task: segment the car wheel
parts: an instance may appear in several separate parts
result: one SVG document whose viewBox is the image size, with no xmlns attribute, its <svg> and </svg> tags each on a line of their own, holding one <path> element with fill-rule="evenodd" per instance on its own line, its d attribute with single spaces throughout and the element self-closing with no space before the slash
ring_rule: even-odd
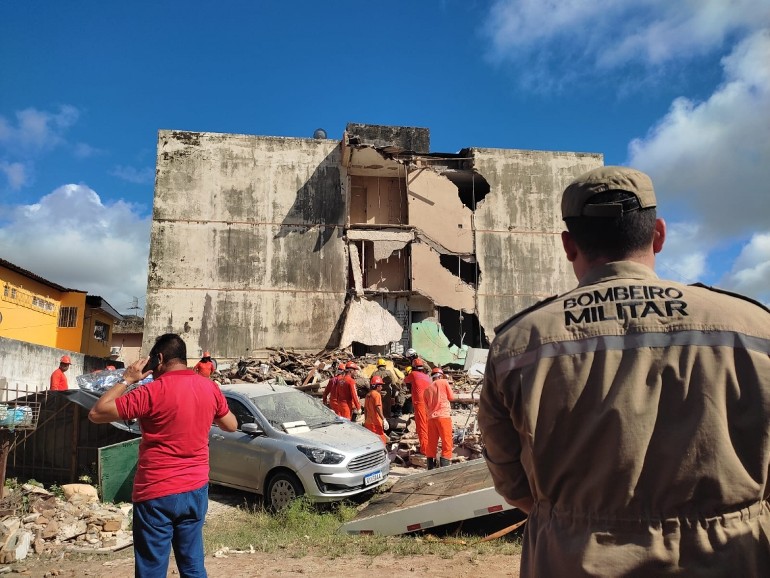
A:
<svg viewBox="0 0 770 578">
<path fill-rule="evenodd" d="M 287 472 L 280 472 L 272 476 L 268 484 L 264 498 L 265 504 L 268 508 L 274 511 L 279 511 L 285 508 L 295 499 L 304 494 L 304 489 L 300 481 L 294 474 Z"/>
</svg>

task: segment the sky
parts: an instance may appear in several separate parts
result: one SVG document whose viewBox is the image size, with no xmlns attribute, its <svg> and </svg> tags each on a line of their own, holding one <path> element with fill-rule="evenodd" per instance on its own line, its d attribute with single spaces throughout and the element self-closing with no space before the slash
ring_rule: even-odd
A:
<svg viewBox="0 0 770 578">
<path fill-rule="evenodd" d="M 137 0 L 131 2 L 6 0 L 0 3 L 0 257 L 54 282 L 103 297 L 121 313 L 142 313 L 145 301 L 157 138 L 159 129 L 306 137 L 323 127 L 331 138 L 340 138 L 348 122 L 429 127 L 433 152 L 456 152 L 467 146 L 603 153 L 606 165 L 630 165 L 649 173 L 656 186 L 659 213 L 668 223 L 668 239 L 655 267 L 661 277 L 720 286 L 770 304 L 770 4 L 767 0 L 582 0 L 392 1 L 388 3 L 293 1 L 285 2 Z"/>
</svg>

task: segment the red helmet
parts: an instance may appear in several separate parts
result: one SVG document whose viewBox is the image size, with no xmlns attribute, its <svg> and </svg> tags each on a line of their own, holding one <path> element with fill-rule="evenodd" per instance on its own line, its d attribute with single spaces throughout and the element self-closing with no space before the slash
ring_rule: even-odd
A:
<svg viewBox="0 0 770 578">
<path fill-rule="evenodd" d="M 72 364 L 70 356 L 66 355 L 65 355 L 61 357 L 60 362 L 60 363 L 67 364 Z"/>
<path fill-rule="evenodd" d="M 372 387 L 373 387 L 377 385 L 384 385 L 384 381 L 383 381 L 382 377 L 378 376 L 379 375 L 375 375 L 371 377 L 370 383 Z"/>
<path fill-rule="evenodd" d="M 436 367 L 432 369 L 431 374 L 433 376 L 439 376 L 437 375 L 443 376 L 444 374 L 443 370 L 439 367 Z"/>
<path fill-rule="evenodd" d="M 424 368 L 425 364 L 421 358 L 417 358 L 412 362 L 412 367 L 416 369 L 420 369 Z"/>
<path fill-rule="evenodd" d="M 357 364 L 352 361 L 348 361 L 345 367 L 347 371 L 348 370 L 358 370 L 359 368 Z"/>
<path fill-rule="evenodd" d="M 210 352 L 208 351 L 204 351 L 203 353 L 203 357 L 210 357 Z"/>
<path fill-rule="evenodd" d="M 339 363 L 338 367 L 337 365 L 337 370 L 340 371 L 344 371 L 346 368 L 346 364 L 344 363 Z"/>
</svg>

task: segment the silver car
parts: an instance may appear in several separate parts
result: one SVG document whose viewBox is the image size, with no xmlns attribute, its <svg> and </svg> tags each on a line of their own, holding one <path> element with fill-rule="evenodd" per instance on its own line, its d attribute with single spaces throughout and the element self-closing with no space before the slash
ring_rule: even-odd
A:
<svg viewBox="0 0 770 578">
<path fill-rule="evenodd" d="M 303 494 L 318 502 L 335 501 L 367 491 L 384 483 L 389 473 L 389 462 L 384 444 L 379 437 L 361 426 L 339 417 L 314 398 L 291 387 L 262 383 L 224 385 L 222 389 L 231 410 L 238 420 L 238 431 L 229 433 L 213 425 L 210 431 L 210 479 L 212 483 L 254 492 L 262 495 L 266 506 L 280 510 L 295 498 Z"/>
</svg>

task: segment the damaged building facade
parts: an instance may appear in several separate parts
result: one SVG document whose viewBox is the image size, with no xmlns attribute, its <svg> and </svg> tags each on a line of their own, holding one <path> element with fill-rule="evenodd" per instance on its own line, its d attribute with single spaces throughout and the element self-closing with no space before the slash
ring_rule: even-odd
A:
<svg viewBox="0 0 770 578">
<path fill-rule="evenodd" d="M 258 355 L 270 346 L 315 351 L 336 346 L 399 352 L 412 345 L 435 363 L 461 362 L 466 347 L 487 347 L 497 324 L 534 302 L 574 286 L 574 275 L 561 250 L 560 193 L 575 176 L 603 164 L 601 154 L 477 148 L 468 148 L 456 153 L 432 153 L 429 129 L 349 124 L 340 140 L 291 138 L 171 131 L 159 132 L 159 136 L 143 350 L 148 351 L 155 336 L 170 331 L 184 336 L 191 359 L 206 349 L 221 360 Z"/>
</svg>

